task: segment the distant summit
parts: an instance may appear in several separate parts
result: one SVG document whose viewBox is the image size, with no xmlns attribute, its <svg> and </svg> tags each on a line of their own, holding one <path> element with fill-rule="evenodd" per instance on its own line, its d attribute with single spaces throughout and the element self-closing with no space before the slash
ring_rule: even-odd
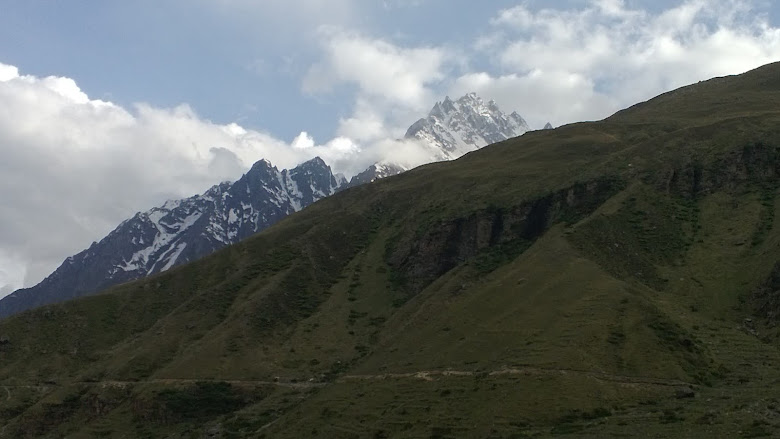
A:
<svg viewBox="0 0 780 439">
<path fill-rule="evenodd" d="M 443 161 L 456 159 L 465 154 L 491 144 L 521 135 L 529 130 L 527 123 L 516 111 L 508 115 L 502 112 L 493 100 L 486 102 L 474 92 L 465 95 L 454 101 L 449 97 L 435 104 L 427 117 L 420 119 L 409 127 L 404 138 L 418 140 L 430 148 L 429 162 Z M 402 173 L 409 169 L 399 163 L 386 161 L 376 163 L 364 171 L 353 177 L 348 186 L 351 187 Z"/>
<path fill-rule="evenodd" d="M 382 163 L 377 163 L 372 165 L 364 171 L 354 176 L 349 182 L 348 187 L 357 186 L 363 184 L 370 183 L 379 179 L 388 177 L 402 173 L 406 170 L 398 165 Z"/>
<path fill-rule="evenodd" d="M 554 128 L 550 122 L 549 122 L 542 128 L 545 130 L 547 130 L 554 129 Z"/>
<path fill-rule="evenodd" d="M 501 111 L 495 101 L 490 100 L 486 103 L 475 93 L 469 93 L 454 101 L 448 97 L 434 105 L 428 116 L 415 122 L 406 132 L 405 138 L 422 140 L 433 148 L 434 160 L 450 160 L 488 145 L 521 135 L 530 129 L 525 121 L 516 111 L 508 115 Z"/>
</svg>

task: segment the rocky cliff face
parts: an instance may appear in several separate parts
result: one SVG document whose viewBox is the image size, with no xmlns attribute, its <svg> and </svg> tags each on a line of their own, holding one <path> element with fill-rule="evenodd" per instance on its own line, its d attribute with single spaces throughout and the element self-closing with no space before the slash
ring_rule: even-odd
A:
<svg viewBox="0 0 780 439">
<path fill-rule="evenodd" d="M 755 315 L 763 319 L 767 324 L 776 325 L 780 317 L 780 261 L 778 261 L 768 277 L 753 293 L 749 298 L 752 304 Z"/>
</svg>

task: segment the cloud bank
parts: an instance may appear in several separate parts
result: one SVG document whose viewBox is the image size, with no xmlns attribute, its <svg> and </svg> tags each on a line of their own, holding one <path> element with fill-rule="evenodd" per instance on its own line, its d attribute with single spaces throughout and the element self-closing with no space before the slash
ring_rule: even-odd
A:
<svg viewBox="0 0 780 439">
<path fill-rule="evenodd" d="M 540 126 L 549 120 L 557 125 L 576 121 L 601 119 L 622 108 L 678 87 L 713 77 L 740 73 L 780 59 L 780 29 L 771 25 L 766 16 L 760 13 L 754 2 L 737 0 L 690 0 L 656 14 L 641 9 L 628 7 L 623 0 L 595 0 L 578 9 L 561 10 L 549 8 L 534 10 L 524 4 L 500 11 L 490 23 L 491 30 L 475 42 L 474 50 L 491 54 L 492 70 L 466 73 L 457 78 L 449 91 L 455 94 L 473 91 L 494 99 L 503 107 L 516 109 L 534 126 Z"/>
<path fill-rule="evenodd" d="M 447 68 L 452 56 L 445 48 L 425 46 L 415 47 L 402 47 L 386 40 L 367 37 L 361 34 L 324 26 L 320 31 L 322 38 L 322 59 L 311 66 L 302 82 L 302 92 L 314 95 L 329 93 L 339 86 L 354 88 L 354 103 L 351 116 L 341 119 L 337 131 L 339 135 L 363 142 L 400 138 L 412 122 L 426 114 L 437 98 L 436 88 L 446 77 Z"/>
</svg>

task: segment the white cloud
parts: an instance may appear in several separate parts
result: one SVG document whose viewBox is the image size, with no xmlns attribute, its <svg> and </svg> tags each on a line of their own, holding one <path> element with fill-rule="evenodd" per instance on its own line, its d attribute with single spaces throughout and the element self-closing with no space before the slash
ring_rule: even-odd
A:
<svg viewBox="0 0 780 439">
<path fill-rule="evenodd" d="M 372 159 L 371 163 L 382 162 L 395 163 L 407 169 L 410 169 L 434 161 L 435 152 L 431 146 L 417 139 L 385 139 L 374 143 L 370 152 Z"/>
<path fill-rule="evenodd" d="M 322 45 L 322 59 L 311 66 L 302 82 L 302 91 L 311 94 L 330 93 L 341 87 L 352 86 L 354 101 L 351 115 L 340 119 L 337 131 L 338 138 L 328 143 L 330 151 L 338 150 L 335 145 L 340 141 L 356 153 L 334 158 L 331 162 L 334 168 L 354 174 L 377 162 L 393 162 L 409 169 L 432 161 L 434 154 L 430 147 L 416 140 L 402 138 L 408 128 L 413 122 L 427 114 L 437 98 L 438 90 L 447 78 L 450 65 L 459 62 L 450 49 L 425 45 L 405 47 L 384 39 L 368 37 L 362 34 L 331 27 L 321 27 Z M 417 6 L 419 2 L 396 1 L 384 3 L 387 8 Z M 306 136 L 295 141 L 309 148 L 314 142 Z"/>
<path fill-rule="evenodd" d="M 338 133 L 342 136 L 364 143 L 380 140 L 390 137 L 396 137 L 400 135 L 398 132 L 394 132 L 390 125 L 399 124 L 403 123 L 396 120 L 398 116 L 394 111 L 402 111 L 407 110 L 412 111 L 403 106 L 392 105 L 380 100 L 372 99 L 369 97 L 358 96 L 354 105 L 352 115 L 339 121 Z"/>
<path fill-rule="evenodd" d="M 18 67 L 8 65 L 0 64 L 0 81 L 7 81 L 19 77 Z"/>
<path fill-rule="evenodd" d="M 322 33 L 325 39 L 325 61 L 313 66 L 305 77 L 302 85 L 304 92 L 316 94 L 330 91 L 337 83 L 352 83 L 357 85 L 362 95 L 374 98 L 380 98 L 390 103 L 412 108 L 418 108 L 429 105 L 432 96 L 427 86 L 444 79 L 443 65 L 447 55 L 442 48 L 426 47 L 402 48 L 381 39 L 372 39 L 356 34 L 334 29 L 322 29 Z"/>
<path fill-rule="evenodd" d="M 314 139 L 305 132 L 301 132 L 292 142 L 292 147 L 296 149 L 308 149 L 314 147 L 315 145 Z"/>
<path fill-rule="evenodd" d="M 358 143 L 359 155 L 336 159 L 334 167 L 348 169 L 354 174 L 377 162 L 386 161 L 412 167 L 431 161 L 431 150 L 417 141 L 400 139 L 412 122 L 426 114 L 436 99 L 436 90 L 447 77 L 447 66 L 456 60 L 446 48 L 427 46 L 403 47 L 386 40 L 367 37 L 361 34 L 323 27 L 320 31 L 323 38 L 323 56 L 320 61 L 312 65 L 302 83 L 302 91 L 312 94 L 331 93 L 338 87 L 351 86 L 354 90 L 354 102 L 351 115 L 340 120 L 337 134 L 342 138 Z"/>
<path fill-rule="evenodd" d="M 76 253 L 104 236 L 120 222 L 140 210 L 146 210 L 169 199 L 192 196 L 223 180 L 234 180 L 258 159 L 267 158 L 280 167 L 292 167 L 319 154 L 330 163 L 347 163 L 360 149 L 347 139 L 338 138 L 319 146 L 304 132 L 292 146 L 265 133 L 246 129 L 236 124 L 219 125 L 201 118 L 187 104 L 165 109 L 140 103 L 130 110 L 109 102 L 90 99 L 71 78 L 22 76 L 14 66 L 0 65 L 0 191 L 4 195 L 0 208 L 0 287 L 2 291 L 36 283 L 58 266 L 66 256 Z"/>
<path fill-rule="evenodd" d="M 320 31 L 324 39 L 322 60 L 312 65 L 302 83 L 303 92 L 314 94 L 329 93 L 339 86 L 351 85 L 355 89 L 355 101 L 351 116 L 341 119 L 338 134 L 362 143 L 370 149 L 373 142 L 400 137 L 411 123 L 426 112 L 434 102 L 436 94 L 433 89 L 446 78 L 447 65 L 452 57 L 446 49 L 438 47 L 402 47 L 385 40 L 367 37 L 359 34 L 331 28 L 324 28 Z"/>
<path fill-rule="evenodd" d="M 0 298 L 9 294 L 15 290 L 18 286 L 23 284 L 27 269 L 25 264 L 20 261 L 20 258 L 11 255 L 0 249 Z"/>
<path fill-rule="evenodd" d="M 492 22 L 493 30 L 477 40 L 476 48 L 496 53 L 498 72 L 471 72 L 454 81 L 453 93 L 473 90 L 495 100 L 504 108 L 516 108 L 535 126 L 550 120 L 557 124 L 602 118 L 621 108 L 683 85 L 717 76 L 739 73 L 780 59 L 780 29 L 771 26 L 765 18 L 753 9 L 753 2 L 734 0 L 690 0 L 657 14 L 630 8 L 622 0 L 597 0 L 582 8 L 565 10 L 548 9 L 534 10 L 522 5 L 501 11 Z"/>
</svg>

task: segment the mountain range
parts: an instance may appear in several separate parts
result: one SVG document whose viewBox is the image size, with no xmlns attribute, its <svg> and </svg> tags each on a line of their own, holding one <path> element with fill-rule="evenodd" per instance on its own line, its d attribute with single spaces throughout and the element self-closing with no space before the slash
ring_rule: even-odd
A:
<svg viewBox="0 0 780 439">
<path fill-rule="evenodd" d="M 239 181 L 217 184 L 203 194 L 180 200 L 172 200 L 123 222 L 107 236 L 87 249 L 66 259 L 60 267 L 40 283 L 32 287 L 18 290 L 0 300 L 0 318 L 41 305 L 60 302 L 100 291 L 114 285 L 165 271 L 175 266 L 195 260 L 265 229 L 288 215 L 340 190 L 398 174 L 406 170 L 401 164 L 377 163 L 346 181 L 343 176 L 334 176 L 329 166 L 318 157 L 292 169 L 280 171 L 267 160 L 259 160 Z M 454 101 L 448 97 L 434 106 L 427 118 L 421 119 L 409 128 L 406 137 L 420 140 L 431 149 L 431 161 L 450 160 L 489 144 L 523 134 L 529 127 L 516 112 L 506 116 L 493 101 L 486 103 L 473 92 Z"/>
<path fill-rule="evenodd" d="M 292 169 L 280 171 L 266 160 L 257 161 L 248 172 L 234 183 L 225 182 L 214 186 L 203 194 L 180 200 L 171 201 L 145 212 L 140 212 L 120 225 L 99 242 L 95 242 L 87 249 L 66 259 L 58 269 L 36 286 L 16 291 L 0 301 L 0 318 L 32 307 L 59 302 L 99 291 L 116 284 L 165 271 L 174 266 L 195 260 L 230 244 L 234 244 L 324 197 L 331 195 L 347 183 L 334 178 L 330 168 L 321 159 L 315 158 Z"/>
<path fill-rule="evenodd" d="M 100 437 L 117 438 L 497 438 L 550 437 L 748 438 L 780 436 L 780 202 L 780 62 L 739 75 L 713 79 L 675 90 L 621 111 L 604 120 L 535 131 L 482 148 L 456 160 L 424 165 L 392 177 L 338 191 L 279 221 L 271 227 L 196 261 L 89 296 L 26 311 L 0 321 L 0 438 Z"/>
</svg>

